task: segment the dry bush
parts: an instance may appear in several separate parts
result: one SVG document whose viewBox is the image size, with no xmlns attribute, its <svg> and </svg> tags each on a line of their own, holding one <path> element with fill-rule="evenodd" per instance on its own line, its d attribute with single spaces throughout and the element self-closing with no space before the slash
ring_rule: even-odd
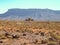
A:
<svg viewBox="0 0 60 45">
<path fill-rule="evenodd" d="M 35 20 L 31 18 L 27 18 L 27 19 L 24 20 L 26 21 L 33 21 Z"/>
</svg>

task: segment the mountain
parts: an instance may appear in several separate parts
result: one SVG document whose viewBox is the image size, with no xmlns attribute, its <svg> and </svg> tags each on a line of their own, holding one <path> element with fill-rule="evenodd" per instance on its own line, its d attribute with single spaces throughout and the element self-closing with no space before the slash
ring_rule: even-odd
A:
<svg viewBox="0 0 60 45">
<path fill-rule="evenodd" d="M 47 20 L 52 21 L 60 21 L 60 10 L 56 10 L 46 9 L 8 9 L 8 11 L 6 13 L 2 14 L 0 14 L 0 19 L 3 19 L 8 20 L 6 19 L 11 20 L 24 20 L 26 18 L 32 18 L 36 20 L 49 21 Z"/>
</svg>

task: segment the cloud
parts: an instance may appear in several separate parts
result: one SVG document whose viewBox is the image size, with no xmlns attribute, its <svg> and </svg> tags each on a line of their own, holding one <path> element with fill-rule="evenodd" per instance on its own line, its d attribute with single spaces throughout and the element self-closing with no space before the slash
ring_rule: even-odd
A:
<svg viewBox="0 0 60 45">
<path fill-rule="evenodd" d="M 1 9 L 0 12 L 0 14 L 2 14 L 8 11 L 7 9 Z"/>
</svg>

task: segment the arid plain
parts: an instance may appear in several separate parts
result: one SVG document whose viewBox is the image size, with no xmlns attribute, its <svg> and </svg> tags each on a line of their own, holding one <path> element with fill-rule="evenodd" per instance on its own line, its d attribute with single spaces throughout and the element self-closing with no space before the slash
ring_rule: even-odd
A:
<svg viewBox="0 0 60 45">
<path fill-rule="evenodd" d="M 11 20 L 13 21 L 7 20 L 0 20 L 0 45 L 60 45 L 60 22 L 52 22 L 48 21 L 50 22 L 46 21 L 48 22 L 40 21 L 17 21 Z"/>
</svg>

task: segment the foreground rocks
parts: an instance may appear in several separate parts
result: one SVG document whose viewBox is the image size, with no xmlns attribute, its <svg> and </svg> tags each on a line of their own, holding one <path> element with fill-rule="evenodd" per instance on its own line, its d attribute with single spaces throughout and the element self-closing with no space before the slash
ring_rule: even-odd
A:
<svg viewBox="0 0 60 45">
<path fill-rule="evenodd" d="M 55 32 L 51 31 L 53 32 L 48 32 L 46 33 L 41 31 L 39 32 L 33 32 L 33 30 L 31 34 L 31 30 L 29 33 L 29 30 L 25 31 L 27 30 L 20 31 L 22 32 L 16 31 L 16 30 L 12 32 L 11 30 L 11 32 L 3 30 L 0 30 L 0 45 L 60 45 L 60 34 L 57 32 Z"/>
</svg>

